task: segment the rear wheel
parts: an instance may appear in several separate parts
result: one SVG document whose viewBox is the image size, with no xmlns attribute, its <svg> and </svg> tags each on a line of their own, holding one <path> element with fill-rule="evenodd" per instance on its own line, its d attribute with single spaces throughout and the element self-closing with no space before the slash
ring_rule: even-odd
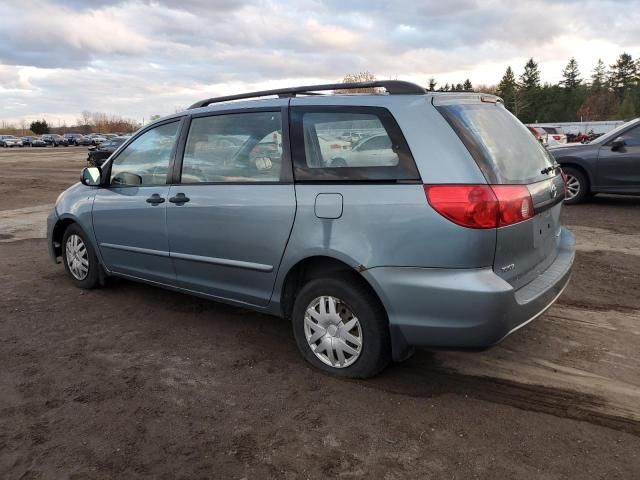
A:
<svg viewBox="0 0 640 480">
<path fill-rule="evenodd" d="M 562 169 L 566 176 L 567 188 L 565 203 L 570 204 L 576 204 L 582 202 L 586 198 L 589 193 L 589 186 L 588 181 L 584 173 L 577 169 L 570 167 L 564 167 Z"/>
<path fill-rule="evenodd" d="M 91 289 L 99 286 L 99 264 L 91 243 L 87 239 L 85 234 L 78 225 L 72 224 L 66 230 L 63 236 L 62 249 L 62 254 L 64 266 L 72 281 L 77 287 L 85 289 Z"/>
<path fill-rule="evenodd" d="M 365 378 L 373 376 L 386 367 L 390 360 L 390 347 L 389 328 L 386 314 L 378 299 L 362 284 L 360 279 L 354 275 L 346 275 L 335 278 L 321 278 L 312 280 L 301 289 L 296 298 L 292 314 L 293 329 L 297 345 L 305 359 L 314 366 L 328 373 L 339 376 L 355 378 Z"/>
</svg>

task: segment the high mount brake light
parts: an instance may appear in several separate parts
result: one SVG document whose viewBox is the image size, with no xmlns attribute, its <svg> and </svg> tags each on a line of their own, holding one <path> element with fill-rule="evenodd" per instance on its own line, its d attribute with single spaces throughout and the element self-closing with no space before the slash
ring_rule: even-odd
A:
<svg viewBox="0 0 640 480">
<path fill-rule="evenodd" d="M 527 187 L 523 185 L 489 185 L 462 184 L 458 185 L 424 185 L 425 194 L 429 203 L 440 215 L 457 224 L 469 228 L 484 229 L 501 227 L 514 224 L 531 218 L 534 214 L 532 198 Z"/>
<path fill-rule="evenodd" d="M 499 98 L 493 95 L 481 95 L 480 98 L 481 102 L 490 103 L 497 103 L 498 99 Z"/>
</svg>

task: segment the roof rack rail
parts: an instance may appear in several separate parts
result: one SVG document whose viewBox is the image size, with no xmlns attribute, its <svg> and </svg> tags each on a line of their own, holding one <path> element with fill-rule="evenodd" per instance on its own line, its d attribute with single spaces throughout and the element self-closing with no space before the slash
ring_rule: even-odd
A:
<svg viewBox="0 0 640 480">
<path fill-rule="evenodd" d="M 347 83 L 323 84 L 259 91 L 211 98 L 199 101 L 190 106 L 189 109 L 204 107 L 214 103 L 226 102 L 227 101 L 262 97 L 276 95 L 280 97 L 293 97 L 297 94 L 313 94 L 313 92 L 335 90 L 349 90 L 365 88 L 384 88 L 389 95 L 404 94 L 423 94 L 427 91 L 418 85 L 410 82 L 395 80 L 388 80 L 386 81 L 379 81 Z"/>
</svg>

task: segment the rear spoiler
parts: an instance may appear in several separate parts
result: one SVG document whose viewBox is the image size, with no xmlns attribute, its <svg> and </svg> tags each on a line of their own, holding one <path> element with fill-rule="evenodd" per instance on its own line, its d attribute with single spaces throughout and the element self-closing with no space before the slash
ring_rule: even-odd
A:
<svg viewBox="0 0 640 480">
<path fill-rule="evenodd" d="M 436 94 L 432 96 L 432 104 L 435 106 L 439 106 L 459 104 L 490 103 L 496 104 L 499 103 L 504 104 L 503 99 L 495 95 L 482 93 L 444 93 L 440 94 Z"/>
</svg>

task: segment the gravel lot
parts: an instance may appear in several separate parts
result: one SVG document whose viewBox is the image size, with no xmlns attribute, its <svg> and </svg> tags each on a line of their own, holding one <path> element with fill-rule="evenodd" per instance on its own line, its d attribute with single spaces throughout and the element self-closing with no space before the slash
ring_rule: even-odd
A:
<svg viewBox="0 0 640 480">
<path fill-rule="evenodd" d="M 569 288 L 548 313 L 489 352 L 480 353 L 422 352 L 369 381 L 345 381 L 324 376 L 306 365 L 298 354 L 287 321 L 138 284 L 115 280 L 105 289 L 80 291 L 67 282 L 62 266 L 49 262 L 44 239 L 44 218 L 60 191 L 76 180 L 86 157 L 86 148 L 0 150 L 0 397 L 0 479 L 72 478 L 323 478 L 330 477 L 388 479 L 413 478 L 490 479 L 639 478 L 640 470 L 640 197 L 597 196 L 588 204 L 565 208 L 565 221 L 578 236 L 577 265 Z"/>
</svg>

